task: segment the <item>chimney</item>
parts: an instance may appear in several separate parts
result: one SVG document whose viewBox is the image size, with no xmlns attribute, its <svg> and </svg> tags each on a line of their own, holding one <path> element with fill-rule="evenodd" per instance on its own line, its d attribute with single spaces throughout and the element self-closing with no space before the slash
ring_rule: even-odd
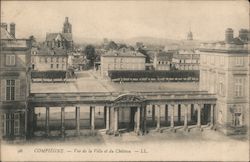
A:
<svg viewBox="0 0 250 162">
<path fill-rule="evenodd" d="M 245 42 L 248 41 L 248 32 L 250 32 L 246 29 L 240 29 L 239 33 L 239 37 L 241 40 Z"/>
<path fill-rule="evenodd" d="M 15 23 L 11 23 L 10 26 L 10 33 L 15 39 Z"/>
<path fill-rule="evenodd" d="M 1 23 L 1 27 L 5 29 L 7 32 L 7 23 Z"/>
<path fill-rule="evenodd" d="M 234 33 L 233 30 L 231 28 L 227 28 L 227 30 L 225 32 L 225 41 L 226 43 L 230 43 L 233 39 L 234 35 L 233 37 Z"/>
</svg>

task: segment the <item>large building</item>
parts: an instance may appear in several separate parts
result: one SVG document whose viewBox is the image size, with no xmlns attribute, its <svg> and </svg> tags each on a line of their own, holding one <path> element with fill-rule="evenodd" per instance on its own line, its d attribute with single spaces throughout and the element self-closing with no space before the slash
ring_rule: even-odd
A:
<svg viewBox="0 0 250 162">
<path fill-rule="evenodd" d="M 21 139 L 26 137 L 27 129 L 27 100 L 26 100 L 29 94 L 30 88 L 30 45 L 30 40 L 26 39 L 15 39 L 15 27 L 14 23 L 10 24 L 10 32 L 7 31 L 7 24 L 3 23 L 1 26 L 0 61 L 0 91 L 1 89 L 0 98 L 0 113 L 1 117 L 0 126 L 0 138 L 9 139 Z"/>
<path fill-rule="evenodd" d="M 57 49 L 41 48 L 35 47 L 31 49 L 31 57 L 32 69 L 38 71 L 66 71 L 67 69 L 68 63 L 68 56 L 66 50 L 61 49 Z"/>
<path fill-rule="evenodd" d="M 73 42 L 72 31 L 72 27 L 68 20 L 68 17 L 66 17 L 63 26 L 63 30 L 62 32 L 54 33 L 47 33 L 46 35 L 46 39 L 45 43 L 47 47 L 52 48 L 57 48 L 64 49 L 69 51 L 73 50 Z"/>
<path fill-rule="evenodd" d="M 227 29 L 225 33 L 225 41 L 219 42 L 214 43 L 202 44 L 200 50 L 200 90 L 205 90 L 210 93 L 214 93 L 217 97 L 216 112 L 217 123 L 217 127 L 221 130 L 226 134 L 235 134 L 239 133 L 246 132 L 249 125 L 249 77 L 250 62 L 249 47 L 247 37 L 249 41 L 248 31 L 244 34 L 241 32 L 246 30 L 241 30 L 238 38 L 234 38 L 232 29 Z"/>
<path fill-rule="evenodd" d="M 122 49 L 118 51 L 119 50 L 114 51 L 114 50 L 106 52 L 105 54 L 101 56 L 101 75 L 104 76 L 108 76 L 108 71 L 111 70 L 145 70 L 145 55 L 142 54 L 142 53 L 134 51 L 124 48 L 122 48 Z"/>
</svg>

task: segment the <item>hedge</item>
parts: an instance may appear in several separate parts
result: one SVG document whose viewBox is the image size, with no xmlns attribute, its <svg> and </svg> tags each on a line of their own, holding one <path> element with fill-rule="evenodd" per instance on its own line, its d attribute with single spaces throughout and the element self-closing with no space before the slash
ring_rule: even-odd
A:
<svg viewBox="0 0 250 162">
<path fill-rule="evenodd" d="M 66 71 L 32 71 L 31 74 L 31 78 L 37 78 L 52 79 L 62 79 L 66 78 Z"/>
<path fill-rule="evenodd" d="M 194 78 L 199 79 L 199 70 L 172 70 L 168 71 L 156 70 L 157 71 L 151 70 L 110 70 L 109 72 L 108 70 L 108 75 L 110 78 L 111 79 L 118 79 L 127 78 L 131 79 L 138 78 L 136 79 L 144 78 L 153 79 L 170 78 L 175 79 Z"/>
</svg>

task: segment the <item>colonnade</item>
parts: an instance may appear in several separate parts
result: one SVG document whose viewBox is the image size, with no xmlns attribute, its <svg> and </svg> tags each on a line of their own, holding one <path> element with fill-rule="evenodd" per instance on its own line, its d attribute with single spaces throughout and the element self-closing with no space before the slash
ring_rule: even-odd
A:
<svg viewBox="0 0 250 162">
<path fill-rule="evenodd" d="M 133 108 L 134 116 L 134 121 L 135 119 L 134 127 L 134 131 L 138 134 L 144 134 L 148 131 L 147 124 L 147 108 L 149 107 L 143 104 L 131 107 L 112 106 L 108 105 L 103 107 L 104 109 L 104 125 L 107 133 L 116 135 L 119 134 L 119 109 L 124 108 L 124 109 L 129 108 L 131 112 Z M 163 105 L 158 104 L 152 105 L 151 103 L 152 109 L 152 122 L 156 121 L 156 126 L 155 130 L 159 131 L 163 128 L 167 127 L 161 125 L 161 112 L 164 105 L 165 107 L 165 112 L 164 116 L 165 121 L 169 122 L 169 113 L 170 115 L 170 124 L 168 127 L 174 130 L 176 126 L 175 125 L 175 109 L 177 105 L 178 105 L 178 114 L 177 119 L 180 123 L 181 119 L 181 109 L 184 109 L 184 116 L 183 129 L 187 131 L 189 126 L 188 123 L 188 107 L 191 107 L 190 113 L 193 114 L 194 110 L 194 104 L 187 104 L 165 104 Z M 81 134 L 80 127 L 80 106 L 75 106 L 75 135 L 78 136 Z M 45 132 L 48 137 L 50 134 L 50 107 L 46 105 L 45 120 Z M 61 136 L 65 138 L 65 106 L 61 106 Z M 205 104 L 195 104 L 197 109 L 197 114 L 196 127 L 201 129 L 201 111 Z M 93 131 L 95 130 L 95 106 L 90 106 L 90 130 Z M 210 117 L 210 125 L 213 126 L 214 122 L 214 114 L 215 104 L 211 104 L 210 109 L 210 114 L 205 114 Z"/>
</svg>

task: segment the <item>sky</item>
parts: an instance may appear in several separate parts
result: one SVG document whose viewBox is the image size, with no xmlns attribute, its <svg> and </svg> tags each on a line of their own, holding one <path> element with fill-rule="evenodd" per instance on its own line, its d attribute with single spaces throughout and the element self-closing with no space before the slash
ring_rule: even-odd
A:
<svg viewBox="0 0 250 162">
<path fill-rule="evenodd" d="M 47 32 L 61 32 L 63 23 L 66 16 L 69 17 L 69 20 L 72 25 L 73 37 L 77 39 L 91 38 L 104 39 L 102 38 L 117 39 L 127 39 L 135 37 L 151 37 L 171 39 L 185 39 L 188 31 L 193 31 L 194 39 L 201 40 L 223 40 L 225 29 L 229 27 L 234 29 L 236 36 L 240 28 L 249 28 L 249 3 L 246 1 L 165 1 L 161 0 L 157 1 L 140 1 L 135 1 L 48 1 L 1 1 L 1 22 L 9 23 L 13 21 L 16 25 L 16 38 L 24 38 L 33 35 L 39 40 L 44 40 Z"/>
</svg>

